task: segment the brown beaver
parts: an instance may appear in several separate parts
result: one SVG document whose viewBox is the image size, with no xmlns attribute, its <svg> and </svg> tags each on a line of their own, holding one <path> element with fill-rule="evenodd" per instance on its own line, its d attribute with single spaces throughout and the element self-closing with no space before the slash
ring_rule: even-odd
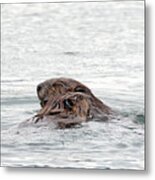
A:
<svg viewBox="0 0 155 180">
<path fill-rule="evenodd" d="M 41 109 L 34 117 L 30 119 L 25 122 L 27 124 L 38 124 L 42 123 L 49 124 L 53 123 L 56 127 L 60 128 L 64 128 L 71 127 L 74 125 L 89 121 L 90 120 L 104 121 L 109 119 L 109 118 L 113 113 L 113 112 L 110 107 L 107 106 L 101 101 L 96 97 L 93 94 L 90 89 L 83 84 L 75 80 L 67 78 L 57 78 L 53 79 L 47 80 L 41 83 L 37 86 L 37 94 L 42 108 Z"/>
<path fill-rule="evenodd" d="M 41 83 L 37 86 L 37 94 L 41 105 L 43 108 L 48 101 L 50 97 L 51 98 L 55 96 L 60 96 L 66 94 L 70 92 L 78 92 L 89 95 L 92 106 L 96 112 L 101 112 L 107 114 L 111 114 L 112 112 L 111 108 L 106 105 L 96 97 L 94 95 L 88 87 L 87 87 L 83 84 L 75 80 L 68 78 L 56 78 L 54 79 L 50 79 L 45 81 Z"/>
</svg>

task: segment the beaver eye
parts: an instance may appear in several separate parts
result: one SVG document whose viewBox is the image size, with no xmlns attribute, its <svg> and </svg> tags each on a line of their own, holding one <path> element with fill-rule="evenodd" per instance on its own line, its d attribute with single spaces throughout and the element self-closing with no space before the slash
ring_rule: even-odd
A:
<svg viewBox="0 0 155 180">
<path fill-rule="evenodd" d="M 84 88 L 80 87 L 76 87 L 78 88 L 74 88 L 76 89 L 73 91 L 78 92 L 86 93 L 87 92 Z"/>
<path fill-rule="evenodd" d="M 65 99 L 64 102 L 64 108 L 70 110 L 72 110 L 73 104 L 73 102 L 69 99 Z"/>
</svg>

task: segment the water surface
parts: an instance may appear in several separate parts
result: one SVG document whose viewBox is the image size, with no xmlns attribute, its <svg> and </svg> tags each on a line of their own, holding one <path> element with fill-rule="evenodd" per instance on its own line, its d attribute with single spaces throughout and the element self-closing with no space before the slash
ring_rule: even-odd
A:
<svg viewBox="0 0 155 180">
<path fill-rule="evenodd" d="M 63 3 L 41 4 L 3 4 L 1 15 L 1 63 L 2 67 L 1 78 L 1 101 L 2 159 L 2 166 L 29 167 L 55 167 L 113 169 L 136 169 L 140 170 L 144 169 L 144 52 L 144 2 L 140 1 L 134 2 L 124 1 L 122 2 Z M 63 130 L 57 130 L 50 127 L 42 127 L 38 128 L 32 127 L 19 129 L 18 124 L 34 115 L 40 107 L 36 94 L 36 88 L 37 84 L 47 79 L 56 77 L 67 77 L 76 79 L 87 85 L 93 92 L 94 94 L 113 109 L 120 113 L 120 117 L 112 120 L 106 123 L 92 122 L 87 123 L 78 128 L 67 129 Z"/>
</svg>

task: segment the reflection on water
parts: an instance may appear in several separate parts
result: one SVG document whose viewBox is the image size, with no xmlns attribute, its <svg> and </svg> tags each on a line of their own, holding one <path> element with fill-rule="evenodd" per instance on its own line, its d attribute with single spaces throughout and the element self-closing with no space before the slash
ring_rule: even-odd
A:
<svg viewBox="0 0 155 180">
<path fill-rule="evenodd" d="M 144 27 L 143 1 L 132 2 L 127 1 L 121 2 L 66 3 L 42 4 L 2 4 L 2 34 L 2 56 L 1 60 L 2 66 L 1 90 L 2 92 L 2 118 L 1 122 L 2 128 L 2 166 L 49 167 L 90 168 L 107 169 L 144 169 L 144 54 Z M 85 123 L 80 127 L 62 130 L 57 130 L 50 127 L 40 127 L 18 128 L 18 124 L 26 119 L 33 116 L 40 107 L 36 94 L 35 86 L 42 81 L 54 77 L 68 77 L 76 79 L 86 84 L 93 92 L 98 97 L 115 110 L 120 112 L 120 116 L 106 123 L 94 122 Z"/>
</svg>

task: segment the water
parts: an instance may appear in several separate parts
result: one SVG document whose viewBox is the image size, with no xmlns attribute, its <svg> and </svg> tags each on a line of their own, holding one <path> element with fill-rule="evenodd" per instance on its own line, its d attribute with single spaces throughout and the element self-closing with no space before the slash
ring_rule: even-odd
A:
<svg viewBox="0 0 155 180">
<path fill-rule="evenodd" d="M 136 169 L 140 170 L 144 169 L 144 64 L 144 2 L 140 1 L 134 2 L 125 1 L 121 2 L 66 3 L 42 4 L 3 4 L 1 8 L 2 10 L 1 25 L 1 63 L 2 67 L 1 86 L 1 100 L 2 160 L 2 166 L 29 167 L 47 167 L 86 168 L 109 169 Z M 113 109 L 120 113 L 120 117 L 105 123 L 91 122 L 84 124 L 80 127 L 76 128 L 61 130 L 52 129 L 51 127 L 42 127 L 38 128 L 32 127 L 19 129 L 18 124 L 34 115 L 40 107 L 36 94 L 36 88 L 37 84 L 52 77 L 70 77 L 78 80 L 85 84 L 92 90 L 94 94 Z"/>
</svg>

